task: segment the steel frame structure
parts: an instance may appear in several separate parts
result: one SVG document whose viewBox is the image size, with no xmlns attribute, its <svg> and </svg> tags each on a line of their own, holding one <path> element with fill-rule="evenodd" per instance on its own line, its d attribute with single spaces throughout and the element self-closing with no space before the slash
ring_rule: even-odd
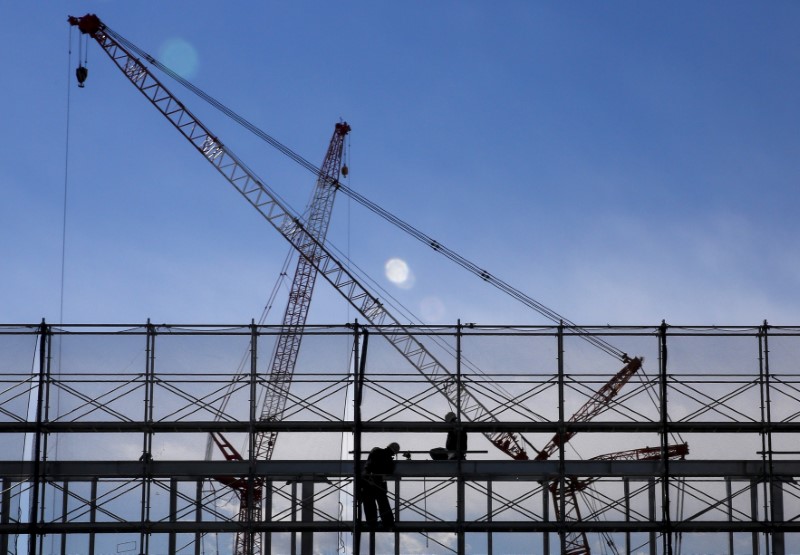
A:
<svg viewBox="0 0 800 555">
<path fill-rule="evenodd" d="M 762 326 L 725 328 L 660 326 L 588 328 L 455 325 L 435 328 L 402 328 L 427 344 L 446 343 L 456 360 L 455 380 L 490 407 L 497 420 L 461 423 L 473 438 L 471 448 L 481 451 L 483 434 L 503 432 L 527 433 L 540 448 L 552 434 L 578 435 L 571 441 L 583 451 L 578 455 L 564 448 L 548 461 L 493 460 L 495 452 L 471 454 L 467 461 L 429 461 L 423 452 L 450 429 L 437 412 L 446 404 L 436 386 L 407 366 L 381 338 L 392 329 L 371 336 L 369 349 L 361 350 L 366 329 L 358 324 L 303 327 L 304 344 L 312 355 L 303 361 L 282 422 L 261 422 L 255 405 L 259 389 L 268 385 L 258 360 L 234 387 L 241 400 L 218 419 L 213 418 L 223 392 L 243 346 L 260 353 L 281 334 L 280 326 L 53 326 L 42 324 L 0 326 L 0 553 L 229 553 L 236 532 L 260 534 L 265 552 L 310 554 L 315 546 L 338 546 L 341 538 L 363 534 L 368 552 L 406 552 L 423 537 L 432 553 L 502 553 L 522 541 L 528 553 L 559 553 L 569 532 L 589 533 L 592 545 L 611 540 L 619 552 L 679 553 L 683 547 L 694 552 L 786 554 L 787 547 L 800 544 L 800 458 L 794 444 L 800 425 L 800 328 Z M 342 434 L 358 436 L 358 445 L 400 436 L 403 448 L 412 447 L 411 460 L 399 462 L 392 491 L 399 525 L 392 533 L 370 533 L 362 522 L 341 512 L 339 496 L 349 496 L 360 461 L 341 461 L 316 446 L 335 443 Z M 656 359 L 657 371 L 629 384 L 601 416 L 588 423 L 564 419 L 614 373 L 614 360 L 603 368 L 578 336 L 588 330 Z M 297 439 L 273 460 L 203 461 L 203 436 L 215 430 L 246 442 L 256 433 L 279 432 Z M 240 523 L 229 493 L 202 487 L 220 476 L 248 481 L 265 480 L 262 521 Z M 691 445 L 688 459 L 676 461 L 579 460 L 596 452 L 620 451 L 631 445 L 666 445 L 679 434 Z M 364 405 L 357 420 L 344 420 L 335 409 L 357 377 L 347 371 L 352 351 L 365 358 Z M 582 521 L 565 521 L 552 504 L 548 483 L 564 488 L 574 479 L 593 483 L 581 491 Z M 467 370 L 478 364 L 484 373 Z"/>
</svg>

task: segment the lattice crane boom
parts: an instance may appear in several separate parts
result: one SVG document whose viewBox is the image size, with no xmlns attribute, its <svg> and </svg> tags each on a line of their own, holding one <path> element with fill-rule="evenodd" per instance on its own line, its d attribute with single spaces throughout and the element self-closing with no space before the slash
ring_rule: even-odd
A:
<svg viewBox="0 0 800 555">
<path fill-rule="evenodd" d="M 576 494 L 586 488 L 599 479 L 595 477 L 583 478 L 572 476 L 567 478 L 563 486 L 557 481 L 552 481 L 548 487 L 554 500 L 554 507 L 557 518 L 561 520 L 563 501 L 563 519 L 567 524 L 581 521 L 582 517 Z M 688 444 L 682 443 L 674 445 L 668 445 L 665 450 L 660 447 L 648 447 L 607 454 L 594 457 L 589 460 L 630 460 L 647 461 L 667 459 L 672 460 L 684 459 L 689 452 Z M 563 554 L 568 555 L 590 555 L 589 542 L 585 532 L 572 530 L 568 527 L 565 533 Z"/>
<path fill-rule="evenodd" d="M 303 257 L 298 257 L 297 263 L 279 334 L 271 357 L 270 368 L 260 417 L 261 421 L 281 421 L 287 399 L 303 335 L 302 330 L 307 318 L 317 273 L 316 268 Z M 324 241 L 329 225 L 340 174 L 346 174 L 346 168 L 342 167 L 345 139 L 351 128 L 346 122 L 339 122 L 335 126 L 307 213 L 306 227 L 317 240 Z M 260 502 L 263 495 L 264 480 L 257 476 L 252 482 L 246 479 L 223 476 L 215 476 L 216 480 L 234 489 L 240 500 L 238 521 L 243 522 L 262 520 Z M 254 458 L 258 460 L 271 460 L 278 434 L 275 430 L 256 433 L 254 440 Z M 237 532 L 235 555 L 245 555 L 251 553 L 262 553 L 261 535 Z M 241 456 L 222 433 L 212 433 L 211 438 L 227 460 L 242 460 Z"/>
<path fill-rule="evenodd" d="M 469 421 L 497 421 L 495 417 L 480 400 L 458 383 L 455 376 L 396 318 L 386 309 L 378 298 L 368 289 L 319 241 L 315 239 L 302 222 L 267 185 L 212 133 L 134 56 L 119 41 L 120 36 L 110 30 L 94 13 L 79 18 L 70 16 L 69 22 L 94 39 L 130 81 L 240 194 L 335 288 L 368 322 L 381 330 L 381 326 L 388 325 L 390 330 L 380 332 L 402 356 L 437 390 L 455 407 L 460 403 L 462 419 Z M 518 434 L 511 432 L 489 432 L 485 434 L 493 445 L 515 459 L 528 459 Z"/>
<path fill-rule="evenodd" d="M 309 261 L 319 257 L 318 249 L 312 247 L 309 258 L 299 255 L 280 331 L 272 356 L 264 401 L 260 417 L 260 421 L 280 421 L 282 417 L 303 336 L 302 329 L 306 322 L 317 274 L 316 267 Z M 324 243 L 330 221 L 332 209 L 342 167 L 345 139 L 351 128 L 346 122 L 336 124 L 318 179 L 305 223 L 306 231 L 320 243 Z M 278 434 L 275 430 L 256 434 L 255 445 L 255 459 L 271 460 Z"/>
<path fill-rule="evenodd" d="M 625 366 L 606 383 L 580 408 L 573 415 L 568 422 L 585 422 L 590 420 L 605 408 L 621 389 L 642 366 L 643 358 L 636 357 L 627 360 Z M 548 443 L 537 455 L 535 460 L 546 460 L 562 446 L 567 443 L 577 432 L 569 430 L 562 433 L 555 434 Z"/>
</svg>

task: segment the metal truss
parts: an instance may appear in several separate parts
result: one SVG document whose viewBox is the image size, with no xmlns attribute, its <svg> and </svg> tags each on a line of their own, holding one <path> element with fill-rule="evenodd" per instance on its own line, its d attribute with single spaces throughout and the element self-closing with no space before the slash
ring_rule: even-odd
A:
<svg viewBox="0 0 800 555">
<path fill-rule="evenodd" d="M 44 324 L 0 327 L 0 553 L 230 553 L 236 533 L 257 534 L 266 553 L 352 552 L 354 537 L 365 537 L 364 550 L 373 553 L 440 553 L 569 552 L 569 537 L 582 534 L 594 552 L 663 554 L 687 552 L 784 554 L 800 541 L 800 459 L 795 438 L 800 429 L 800 328 L 750 327 L 636 327 L 587 329 L 653 361 L 591 422 L 571 422 L 566 418 L 615 373 L 614 361 L 598 359 L 569 328 L 460 326 L 403 330 L 456 360 L 459 384 L 492 413 L 493 418 L 457 424 L 469 432 L 471 453 L 465 461 L 428 461 L 427 450 L 438 445 L 452 425 L 440 419 L 447 405 L 438 388 L 399 357 L 384 333 L 374 334 L 363 351 L 365 328 L 355 325 L 303 327 L 304 351 L 282 422 L 259 421 L 256 401 L 269 385 L 264 361 L 255 361 L 249 374 L 232 378 L 243 352 L 269 352 L 281 329 L 265 326 L 51 326 Z M 400 460 L 389 484 L 397 527 L 387 532 L 370 530 L 360 519 L 353 495 L 362 453 L 347 461 L 340 458 L 342 437 L 370 447 L 398 439 L 410 458 Z M 205 434 L 221 431 L 246 446 L 254 434 L 268 432 L 289 436 L 273 460 L 204 461 Z M 485 435 L 498 433 L 524 434 L 535 448 L 557 433 L 575 437 L 549 461 L 498 460 Z M 664 448 L 677 437 L 690 445 L 686 460 L 605 460 L 602 454 L 646 446 Z M 238 521 L 238 500 L 220 481 L 264 481 L 257 521 Z M 579 520 L 566 519 L 555 503 L 574 483 Z M 364 389 L 357 420 L 344 417 L 355 382 Z M 364 377 L 352 372 L 350 357 L 355 351 L 364 359 Z"/>
</svg>

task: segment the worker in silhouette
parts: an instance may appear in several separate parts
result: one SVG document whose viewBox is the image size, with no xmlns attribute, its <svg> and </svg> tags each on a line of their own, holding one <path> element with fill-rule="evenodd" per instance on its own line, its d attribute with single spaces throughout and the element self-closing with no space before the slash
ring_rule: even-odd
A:
<svg viewBox="0 0 800 555">
<path fill-rule="evenodd" d="M 394 515 L 387 497 L 388 491 L 385 476 L 393 473 L 395 464 L 394 456 L 400 451 L 399 443 L 392 442 L 385 448 L 376 447 L 372 449 L 368 456 L 365 466 L 361 489 L 361 498 L 365 519 L 370 526 L 376 526 L 378 513 L 380 514 L 381 524 L 384 529 L 391 529 L 394 525 Z"/>
<path fill-rule="evenodd" d="M 458 430 L 454 428 L 448 432 L 444 449 L 440 447 L 432 449 L 430 451 L 431 458 L 435 460 L 463 460 L 466 458 L 467 442 L 467 434 L 465 430 Z M 448 423 L 457 424 L 458 420 L 456 414 L 452 412 L 448 412 L 443 419 Z"/>
</svg>

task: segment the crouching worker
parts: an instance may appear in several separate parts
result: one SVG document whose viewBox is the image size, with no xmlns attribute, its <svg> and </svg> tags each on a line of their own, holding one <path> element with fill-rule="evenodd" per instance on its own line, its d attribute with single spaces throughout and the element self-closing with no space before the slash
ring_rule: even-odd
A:
<svg viewBox="0 0 800 555">
<path fill-rule="evenodd" d="M 431 458 L 435 460 L 463 460 L 466 458 L 467 442 L 467 433 L 463 430 L 452 429 L 447 433 L 446 443 L 444 448 L 439 447 L 430 450 Z M 456 415 L 452 412 L 448 412 L 444 419 L 447 423 L 458 423 Z"/>
<path fill-rule="evenodd" d="M 380 514 L 382 528 L 391 529 L 394 525 L 394 515 L 387 496 L 388 492 L 385 476 L 393 473 L 395 465 L 394 456 L 400 451 L 399 443 L 392 442 L 385 448 L 376 447 L 372 449 L 366 461 L 361 489 L 361 500 L 366 521 L 371 526 L 375 526 L 377 522 L 377 515 Z"/>
</svg>

